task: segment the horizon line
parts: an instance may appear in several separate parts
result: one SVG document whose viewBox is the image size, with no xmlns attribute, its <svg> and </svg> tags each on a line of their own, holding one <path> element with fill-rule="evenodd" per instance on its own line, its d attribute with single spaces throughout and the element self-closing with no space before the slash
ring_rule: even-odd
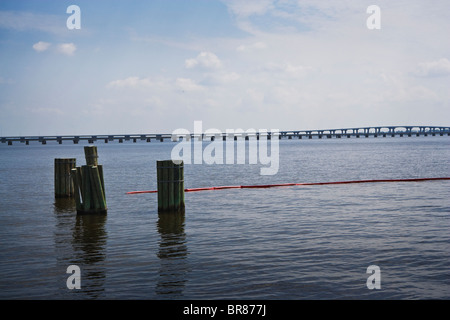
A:
<svg viewBox="0 0 450 320">
<path fill-rule="evenodd" d="M 410 128 L 411 130 L 414 128 L 437 128 L 450 130 L 450 126 L 428 125 L 388 125 L 384 126 L 372 126 L 350 127 L 337 128 L 319 129 L 284 130 L 274 129 L 270 130 L 277 130 L 281 133 L 288 132 L 318 132 L 329 131 L 350 130 L 373 129 L 406 128 L 404 129 Z M 42 137 L 66 137 L 97 136 L 132 136 L 155 135 L 165 135 L 172 134 L 176 129 L 169 133 L 156 132 L 154 133 L 132 133 L 110 134 L 54 134 L 23 135 L 23 134 L 3 136 L 0 136 L 1 139 L 10 138 Z M 267 130 L 268 134 L 272 131 L 265 129 L 257 129 L 250 128 L 246 130 L 239 128 L 225 130 L 229 130 L 245 130 L 243 131 L 255 130 L 256 133 L 262 130 Z M 222 131 L 221 130 L 214 128 L 209 128 L 215 130 Z M 206 134 L 203 131 L 202 134 Z"/>
</svg>

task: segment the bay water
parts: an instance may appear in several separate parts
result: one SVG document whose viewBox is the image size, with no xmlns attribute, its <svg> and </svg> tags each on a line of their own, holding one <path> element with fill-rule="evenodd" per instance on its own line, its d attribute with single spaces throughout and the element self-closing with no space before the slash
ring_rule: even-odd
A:
<svg viewBox="0 0 450 320">
<path fill-rule="evenodd" d="M 184 214 L 158 214 L 156 194 L 125 194 L 130 191 L 156 190 L 156 160 L 169 160 L 175 142 L 109 142 L 98 141 L 99 163 L 103 165 L 108 211 L 106 215 L 77 215 L 73 199 L 54 199 L 54 158 L 76 158 L 78 166 L 85 165 L 83 143 L 64 142 L 60 146 L 56 142 L 0 145 L 0 299 L 268 299 L 272 300 L 333 299 L 450 299 L 450 181 L 398 182 L 285 187 L 261 189 L 235 189 L 185 193 L 186 208 Z M 269 176 L 260 175 L 261 164 L 185 164 L 185 188 L 194 188 L 233 185 L 250 185 L 378 179 L 398 179 L 450 177 L 450 137 L 419 137 L 279 140 L 279 173 Z M 66 281 L 70 275 L 66 271 L 71 264 L 81 269 L 81 289 L 68 289 Z M 373 264 L 380 268 L 380 289 L 369 289 L 367 268 Z"/>
</svg>

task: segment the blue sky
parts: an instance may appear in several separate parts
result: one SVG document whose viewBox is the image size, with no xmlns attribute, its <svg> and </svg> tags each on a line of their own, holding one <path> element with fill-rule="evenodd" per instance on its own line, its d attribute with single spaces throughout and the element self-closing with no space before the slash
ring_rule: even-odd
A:
<svg viewBox="0 0 450 320">
<path fill-rule="evenodd" d="M 366 2 L 362 1 L 264 0 L 202 0 L 124 1 L 0 0 L 0 136 L 27 135 L 115 134 L 126 133 L 169 133 L 178 128 L 192 130 L 194 121 L 202 120 L 204 129 L 264 129 L 295 130 L 391 125 L 450 125 L 450 41 L 448 36 L 450 4 L 447 0 L 422 1 L 410 0 Z M 81 8 L 81 29 L 68 30 L 66 8 L 73 3 Z M 381 30 L 367 29 L 367 6 L 377 4 L 381 10 Z"/>
</svg>

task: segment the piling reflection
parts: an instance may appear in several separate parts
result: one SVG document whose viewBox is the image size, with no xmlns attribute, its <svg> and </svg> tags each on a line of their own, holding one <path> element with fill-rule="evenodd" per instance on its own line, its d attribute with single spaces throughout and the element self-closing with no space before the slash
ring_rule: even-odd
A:
<svg viewBox="0 0 450 320">
<path fill-rule="evenodd" d="M 105 272 L 104 262 L 106 257 L 106 245 L 107 233 L 105 227 L 107 214 L 90 214 L 82 215 L 78 214 L 76 217 L 76 223 L 73 232 L 73 251 L 76 261 L 79 261 L 84 283 L 85 292 L 91 297 L 95 298 L 99 296 L 104 292 Z"/>
<path fill-rule="evenodd" d="M 186 259 L 188 252 L 186 244 L 186 235 L 184 230 L 185 222 L 185 216 L 184 212 L 169 212 L 159 213 L 159 219 L 157 223 L 157 228 L 161 238 L 158 255 L 160 259 L 160 264 L 159 279 L 155 290 L 157 295 L 163 298 L 176 298 L 182 296 L 186 281 L 186 275 L 189 269 Z"/>
<path fill-rule="evenodd" d="M 76 205 L 74 198 L 70 197 L 66 197 L 68 198 L 55 198 L 54 206 L 55 212 L 55 213 L 59 214 L 70 213 L 74 212 Z"/>
<path fill-rule="evenodd" d="M 67 295 L 79 297 L 79 295 L 91 298 L 98 298 L 104 291 L 105 273 L 104 264 L 106 252 L 106 245 L 107 233 L 105 229 L 105 225 L 107 216 L 103 214 L 80 215 L 76 213 L 76 204 L 74 198 L 60 198 L 55 199 L 54 210 L 56 221 L 56 226 L 54 235 L 55 247 L 55 251 L 57 256 L 58 268 L 61 272 L 58 278 L 61 296 L 62 297 Z M 66 279 L 70 275 L 66 274 L 66 270 L 69 265 L 76 265 L 80 267 L 81 271 L 81 290 L 68 290 L 66 286 Z"/>
<path fill-rule="evenodd" d="M 62 294 L 66 292 L 66 268 L 73 263 L 72 245 L 71 247 L 72 236 L 75 220 L 76 205 L 73 198 L 56 198 L 54 204 L 55 223 L 54 234 L 54 249 L 55 251 L 58 269 L 58 274 L 57 281 L 59 290 Z"/>
</svg>

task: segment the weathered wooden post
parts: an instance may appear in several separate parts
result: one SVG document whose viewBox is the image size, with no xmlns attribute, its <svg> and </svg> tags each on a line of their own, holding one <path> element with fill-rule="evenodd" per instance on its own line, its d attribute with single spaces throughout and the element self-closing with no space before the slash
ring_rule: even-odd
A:
<svg viewBox="0 0 450 320">
<path fill-rule="evenodd" d="M 107 209 L 102 165 L 98 165 L 97 146 L 87 146 L 83 149 L 85 150 L 86 165 L 72 169 L 72 173 L 74 184 L 77 213 L 106 213 Z"/>
<path fill-rule="evenodd" d="M 74 194 L 74 189 L 73 180 L 71 174 L 71 169 L 76 167 L 76 158 L 54 158 L 54 177 L 55 197 L 58 198 L 72 197 Z"/>
<path fill-rule="evenodd" d="M 98 158 L 97 147 L 95 146 L 85 146 L 84 148 L 86 163 L 89 166 L 97 166 L 98 164 Z"/>
<path fill-rule="evenodd" d="M 73 178 L 74 188 L 74 195 L 76 206 L 77 212 L 81 210 L 82 208 L 82 196 L 80 188 L 81 177 L 78 176 L 81 174 L 81 171 L 79 167 L 77 167 L 70 170 Z"/>
<path fill-rule="evenodd" d="M 158 212 L 184 212 L 185 205 L 184 188 L 184 165 L 183 161 L 162 160 L 164 161 L 157 161 L 157 177 L 158 199 Z"/>
</svg>

